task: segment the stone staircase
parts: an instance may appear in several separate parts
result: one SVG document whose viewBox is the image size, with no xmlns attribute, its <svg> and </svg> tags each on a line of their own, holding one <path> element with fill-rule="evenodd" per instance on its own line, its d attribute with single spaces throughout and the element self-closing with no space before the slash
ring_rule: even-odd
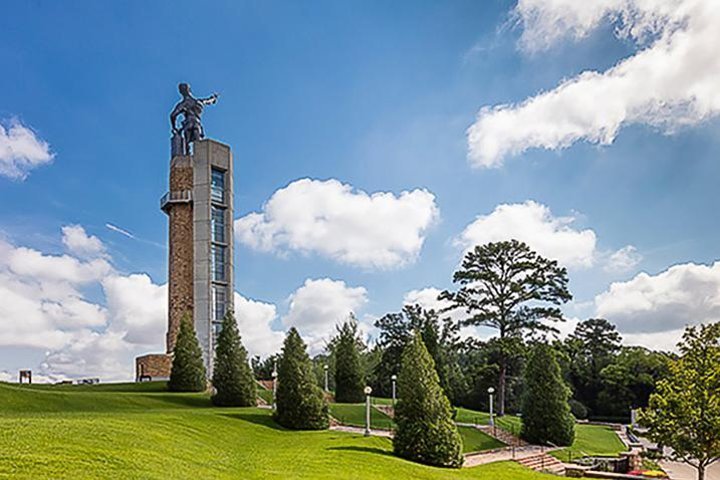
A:
<svg viewBox="0 0 720 480">
<path fill-rule="evenodd" d="M 547 453 L 542 452 L 516 460 L 520 464 L 535 471 L 546 472 L 562 476 L 565 476 L 565 465 L 559 460 Z"/>
</svg>

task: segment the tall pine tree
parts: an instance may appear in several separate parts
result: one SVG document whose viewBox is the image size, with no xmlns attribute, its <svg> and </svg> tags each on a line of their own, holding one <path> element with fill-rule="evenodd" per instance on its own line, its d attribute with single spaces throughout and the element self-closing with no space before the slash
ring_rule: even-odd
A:
<svg viewBox="0 0 720 480">
<path fill-rule="evenodd" d="M 575 436 L 574 426 L 575 420 L 571 413 L 569 404 L 570 390 L 564 382 L 559 365 L 551 347 L 545 344 L 539 344 L 534 348 L 526 368 L 525 379 L 525 394 L 522 409 L 523 421 L 521 435 L 526 441 L 534 444 L 567 446 L 572 444 Z"/>
<path fill-rule="evenodd" d="M 216 391 L 212 398 L 213 405 L 222 406 L 253 406 L 257 405 L 256 392 L 256 385 L 253 374 L 248 362 L 247 351 L 242 345 L 236 321 L 232 312 L 227 312 L 223 320 L 221 329 L 216 342 L 212 382 Z"/>
<path fill-rule="evenodd" d="M 333 351 L 335 358 L 335 401 L 341 403 L 358 403 L 365 400 L 364 389 L 365 383 L 360 354 L 358 346 L 359 342 L 357 324 L 353 318 L 337 328 L 338 333 L 333 342 Z"/>
<path fill-rule="evenodd" d="M 198 392 L 203 391 L 207 388 L 206 372 L 202 356 L 202 352 L 196 336 L 191 316 L 187 313 L 182 319 L 176 339 L 170 376 L 168 384 L 169 391 L 184 392 Z"/>
<path fill-rule="evenodd" d="M 443 292 L 439 298 L 451 301 L 451 309 L 462 309 L 468 317 L 461 324 L 491 327 L 498 330 L 500 353 L 498 364 L 498 404 L 500 417 L 505 414 L 507 369 L 512 359 L 517 356 L 517 339 L 536 331 L 557 331 L 547 321 L 563 321 L 562 311 L 556 306 L 573 299 L 567 287 L 568 281 L 566 269 L 558 265 L 557 261 L 544 258 L 531 249 L 526 243 L 515 240 L 484 244 L 466 253 L 460 269 L 454 273 L 453 281 L 461 286 L 456 292 Z"/>
<path fill-rule="evenodd" d="M 398 379 L 399 399 L 396 405 L 394 417 L 397 427 L 393 441 L 394 451 L 398 456 L 414 461 L 430 465 L 446 467 L 460 467 L 463 461 L 462 450 L 462 441 L 452 417 L 452 410 L 448 399 L 441 388 L 433 360 L 423 342 L 420 334 L 416 333 L 406 347 L 403 353 L 401 370 Z"/>
<path fill-rule="evenodd" d="M 282 354 L 278 363 L 278 377 L 275 420 L 281 425 L 287 428 L 297 430 L 319 430 L 328 428 L 329 424 L 328 407 L 321 390 L 313 373 L 312 364 L 306 350 L 306 346 L 294 326 L 289 330 L 284 343 Z"/>
</svg>

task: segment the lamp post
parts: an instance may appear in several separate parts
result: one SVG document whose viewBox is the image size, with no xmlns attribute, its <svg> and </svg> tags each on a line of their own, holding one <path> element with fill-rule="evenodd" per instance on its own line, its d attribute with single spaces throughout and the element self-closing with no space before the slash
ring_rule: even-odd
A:
<svg viewBox="0 0 720 480">
<path fill-rule="evenodd" d="M 324 368 L 324 386 L 325 392 L 329 392 L 328 372 L 329 367 L 328 366 L 326 363 L 323 368 Z"/>
<path fill-rule="evenodd" d="M 273 390 L 272 407 L 273 410 L 276 410 L 277 407 L 276 402 L 277 382 L 277 378 L 278 374 L 276 369 L 275 367 L 272 373 Z"/>
<path fill-rule="evenodd" d="M 369 386 L 364 387 L 364 392 L 366 396 L 366 415 L 365 430 L 364 435 L 369 437 L 371 433 L 370 428 L 370 395 L 373 389 Z"/>
<path fill-rule="evenodd" d="M 495 426 L 494 422 L 493 407 L 493 397 L 495 390 L 493 387 L 489 387 L 487 391 L 488 391 L 489 397 L 489 404 L 490 422 L 490 426 L 493 427 Z"/>
<path fill-rule="evenodd" d="M 397 375 L 393 374 L 391 377 L 392 383 L 392 403 L 393 407 L 395 406 L 396 398 L 396 385 Z"/>
</svg>

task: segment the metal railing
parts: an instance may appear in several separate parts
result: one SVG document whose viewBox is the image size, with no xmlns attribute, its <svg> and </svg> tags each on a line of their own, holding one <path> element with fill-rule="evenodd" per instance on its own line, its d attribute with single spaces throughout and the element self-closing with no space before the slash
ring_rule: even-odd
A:
<svg viewBox="0 0 720 480">
<path fill-rule="evenodd" d="M 160 202 L 160 206 L 161 210 L 165 210 L 169 204 L 182 203 L 190 203 L 192 200 L 192 192 L 189 190 L 185 190 L 181 191 L 171 191 L 166 193 L 161 197 Z"/>
</svg>

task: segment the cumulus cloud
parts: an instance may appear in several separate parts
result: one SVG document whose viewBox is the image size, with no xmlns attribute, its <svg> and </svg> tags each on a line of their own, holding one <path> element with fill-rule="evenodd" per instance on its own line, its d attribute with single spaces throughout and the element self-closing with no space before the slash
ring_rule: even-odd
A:
<svg viewBox="0 0 720 480">
<path fill-rule="evenodd" d="M 474 124 L 467 130 L 469 162 L 476 167 L 498 167 L 510 156 L 519 154 L 531 148 L 563 149 L 580 140 L 602 145 L 611 144 L 622 127 L 631 124 L 651 125 L 671 134 L 681 127 L 698 124 L 720 113 L 720 91 L 716 88 L 720 78 L 720 60 L 715 49 L 720 42 L 720 3 L 705 0 L 603 0 L 588 2 L 569 0 L 519 0 L 515 13 L 523 29 L 521 45 L 525 51 L 540 51 L 565 38 L 577 40 L 585 37 L 604 22 L 613 22 L 617 36 L 637 42 L 638 51 L 604 72 L 586 71 L 564 81 L 552 90 L 540 93 L 517 104 L 505 104 L 481 109 Z"/>
<path fill-rule="evenodd" d="M 320 351 L 324 341 L 329 340 L 335 329 L 335 325 L 348 319 L 349 315 L 356 312 L 367 303 L 367 290 L 363 287 L 349 287 L 343 281 L 326 278 L 320 279 L 309 279 L 289 297 L 289 311 L 282 319 L 283 324 L 288 328 L 295 326 L 314 352 Z"/>
<path fill-rule="evenodd" d="M 547 206 L 531 201 L 527 201 L 521 204 L 502 204 L 497 206 L 491 214 L 479 216 L 462 232 L 456 242 L 460 246 L 467 249 L 490 242 L 494 242 L 515 239 L 525 242 L 540 254 L 549 258 L 556 259 L 564 266 L 573 267 L 589 267 L 594 264 L 596 252 L 596 235 L 592 229 L 581 230 L 572 227 L 577 218 L 573 216 L 555 217 Z"/>
<path fill-rule="evenodd" d="M 628 245 L 609 255 L 606 263 L 604 269 L 609 272 L 626 272 L 635 268 L 643 259 L 642 255 L 638 252 L 637 248 L 631 245 Z"/>
<path fill-rule="evenodd" d="M 51 162 L 54 156 L 50 151 L 49 145 L 41 139 L 29 128 L 23 125 L 18 120 L 14 120 L 5 126 L 0 123 L 0 174 L 9 178 L 19 180 L 25 179 L 31 170 Z"/>
<path fill-rule="evenodd" d="M 235 316 L 243 343 L 250 355 L 257 355 L 264 357 L 280 352 L 284 338 L 284 332 L 274 330 L 272 324 L 277 318 L 277 310 L 275 305 L 247 298 L 236 292 L 234 298 Z"/>
<path fill-rule="evenodd" d="M 167 297 L 168 293 L 167 284 L 161 285 L 154 284 L 149 276 L 145 274 L 132 274 L 128 276 L 118 275 L 107 276 L 102 282 L 108 309 L 110 313 L 112 330 L 121 333 L 124 340 L 132 344 L 149 346 L 156 345 L 165 338 L 167 323 Z"/>
<path fill-rule="evenodd" d="M 0 320 L 0 345 L 46 350 L 46 358 L 35 372 L 36 379 L 54 380 L 87 376 L 97 376 L 107 380 L 128 380 L 132 378 L 133 358 L 140 353 L 163 349 L 167 302 L 166 286 L 155 285 L 147 275 L 122 275 L 115 271 L 105 257 L 105 248 L 99 240 L 94 241 L 86 235 L 82 227 L 63 229 L 63 240 L 70 253 L 83 256 L 102 255 L 104 258 L 81 258 L 69 254 L 52 255 L 0 240 Z M 105 301 L 101 303 L 88 297 L 88 291 L 101 291 Z"/>
<path fill-rule="evenodd" d="M 607 291 L 597 296 L 595 300 L 597 315 L 615 323 L 623 334 L 642 334 L 668 332 L 681 332 L 686 325 L 720 321 L 720 261 L 710 266 L 691 263 L 674 266 L 656 275 L 641 273 L 628 281 L 613 283 Z"/>
<path fill-rule="evenodd" d="M 84 228 L 79 225 L 70 225 L 62 227 L 62 241 L 70 253 L 84 258 L 101 256 L 105 255 L 105 247 L 98 237 L 87 234 Z"/>
<path fill-rule="evenodd" d="M 370 268 L 389 269 L 412 263 L 418 256 L 429 228 L 439 216 L 434 195 L 426 190 L 405 191 L 397 195 L 390 192 L 377 192 L 369 194 L 333 179 L 325 181 L 300 179 L 275 192 L 264 206 L 262 212 L 250 214 L 234 221 L 236 241 L 257 250 L 284 253 L 295 251 L 305 254 L 313 253 L 349 265 Z"/>
</svg>

